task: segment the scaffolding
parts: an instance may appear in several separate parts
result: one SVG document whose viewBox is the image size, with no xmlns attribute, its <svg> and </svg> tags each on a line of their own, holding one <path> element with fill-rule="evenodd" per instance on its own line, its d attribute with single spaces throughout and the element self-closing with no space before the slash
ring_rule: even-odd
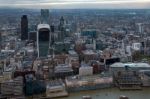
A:
<svg viewBox="0 0 150 99">
<path fill-rule="evenodd" d="M 117 72 L 114 76 L 115 80 L 114 78 L 116 86 L 120 87 L 119 88 L 119 89 L 124 90 L 137 90 L 142 89 L 141 86 L 142 84 L 140 78 L 135 71 L 121 71 Z"/>
</svg>

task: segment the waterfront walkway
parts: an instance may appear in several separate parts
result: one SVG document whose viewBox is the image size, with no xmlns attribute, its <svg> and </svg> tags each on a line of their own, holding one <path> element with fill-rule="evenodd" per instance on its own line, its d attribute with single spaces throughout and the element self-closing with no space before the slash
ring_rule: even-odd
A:
<svg viewBox="0 0 150 99">
<path fill-rule="evenodd" d="M 88 95 L 92 96 L 92 99 L 119 99 L 120 94 L 121 95 L 124 95 L 129 97 L 129 99 L 150 99 L 149 96 L 150 98 L 150 87 L 148 88 L 142 88 L 142 90 L 136 90 L 132 91 L 134 90 L 126 91 L 120 91 L 119 88 L 113 88 L 105 89 L 95 90 L 87 91 L 77 92 L 71 93 L 70 92 L 69 97 L 59 98 L 57 99 L 82 99 L 82 96 Z"/>
</svg>

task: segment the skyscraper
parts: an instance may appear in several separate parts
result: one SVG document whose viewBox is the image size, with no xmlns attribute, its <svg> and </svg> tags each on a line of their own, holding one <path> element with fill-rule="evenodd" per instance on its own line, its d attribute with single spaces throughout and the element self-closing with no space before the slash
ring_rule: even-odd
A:
<svg viewBox="0 0 150 99">
<path fill-rule="evenodd" d="M 144 30 L 144 24 L 140 23 L 136 24 L 138 25 L 138 32 L 141 34 L 139 35 L 143 34 Z"/>
<path fill-rule="evenodd" d="M 60 20 L 59 28 L 60 32 L 59 36 L 59 40 L 63 40 L 65 36 L 65 21 L 63 17 L 61 17 Z"/>
<path fill-rule="evenodd" d="M 54 37 L 55 33 L 54 35 L 55 30 L 55 26 L 53 25 L 50 26 L 51 30 L 51 41 L 50 46 L 52 46 L 54 44 L 55 40 L 55 35 Z"/>
<path fill-rule="evenodd" d="M 65 22 L 64 17 L 63 19 L 63 15 L 60 19 L 60 26 L 64 26 Z"/>
<path fill-rule="evenodd" d="M 49 10 L 47 9 L 41 9 L 41 24 L 49 24 Z"/>
<path fill-rule="evenodd" d="M 47 56 L 49 52 L 50 42 L 50 26 L 47 24 L 39 24 L 37 30 L 37 45 L 38 57 L 46 57 Z"/>
<path fill-rule="evenodd" d="M 21 40 L 27 40 L 28 38 L 28 20 L 27 15 L 23 15 L 21 18 Z"/>
</svg>

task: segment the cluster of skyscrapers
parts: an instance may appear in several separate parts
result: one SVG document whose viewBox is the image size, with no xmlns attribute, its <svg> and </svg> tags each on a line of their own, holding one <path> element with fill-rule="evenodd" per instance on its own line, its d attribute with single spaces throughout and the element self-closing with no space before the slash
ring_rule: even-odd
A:
<svg viewBox="0 0 150 99">
<path fill-rule="evenodd" d="M 49 53 L 49 49 L 51 49 L 53 44 L 56 37 L 54 35 L 56 34 L 54 34 L 56 26 L 55 28 L 55 26 L 50 24 L 50 17 L 49 10 L 47 9 L 41 9 L 41 13 L 40 22 L 37 26 L 37 30 L 35 34 L 35 32 L 31 35 L 35 35 L 33 36 L 36 37 L 37 47 L 38 57 L 46 57 Z M 29 38 L 31 39 L 33 38 L 28 36 L 30 36 L 28 29 L 28 20 L 27 15 L 23 15 L 21 18 L 21 40 L 28 40 Z M 59 32 L 60 31 L 57 35 L 57 40 L 63 41 L 62 40 L 64 39 L 65 35 L 65 21 L 63 17 L 60 18 L 60 23 L 58 27 Z"/>
</svg>

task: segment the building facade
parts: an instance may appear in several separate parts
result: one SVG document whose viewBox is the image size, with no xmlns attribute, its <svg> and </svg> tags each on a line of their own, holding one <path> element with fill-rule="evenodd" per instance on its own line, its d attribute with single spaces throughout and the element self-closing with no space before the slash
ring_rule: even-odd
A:
<svg viewBox="0 0 150 99">
<path fill-rule="evenodd" d="M 50 26 L 47 24 L 39 24 L 37 30 L 37 45 L 38 57 L 46 57 L 47 56 L 49 52 L 50 38 Z"/>
<path fill-rule="evenodd" d="M 28 38 L 28 20 L 27 15 L 23 15 L 21 18 L 21 40 L 27 40 Z"/>
<path fill-rule="evenodd" d="M 49 10 L 47 9 L 41 9 L 41 24 L 49 24 Z"/>
</svg>

